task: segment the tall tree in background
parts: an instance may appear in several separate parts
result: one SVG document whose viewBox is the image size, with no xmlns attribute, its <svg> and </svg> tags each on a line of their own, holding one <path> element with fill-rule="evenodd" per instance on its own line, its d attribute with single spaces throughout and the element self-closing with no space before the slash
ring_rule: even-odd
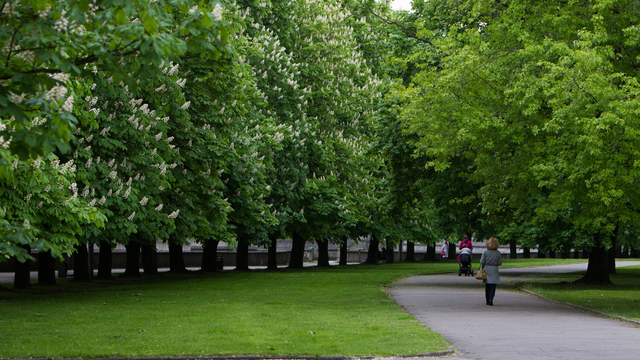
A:
<svg viewBox="0 0 640 360">
<path fill-rule="evenodd" d="M 425 69 L 414 78 L 414 86 L 408 91 L 414 99 L 404 114 L 409 129 L 422 137 L 420 148 L 433 159 L 431 165 L 438 171 L 449 169 L 457 157 L 471 162 L 469 178 L 480 185 L 479 193 L 484 212 L 490 216 L 529 208 L 535 223 L 565 222 L 590 235 L 591 258 L 584 282 L 609 282 L 606 253 L 617 225 L 638 223 L 637 187 L 633 186 L 639 175 L 632 164 L 637 158 L 637 130 L 638 86 L 632 64 L 637 56 L 636 33 L 637 14 L 625 10 L 633 2 L 623 1 L 570 2 L 562 5 L 530 2 L 505 2 L 498 4 L 476 1 L 460 6 L 455 2 L 425 3 L 432 15 L 425 23 L 438 19 L 437 25 L 444 36 L 432 38 L 443 53 L 438 69 Z M 533 197 L 541 199 L 533 204 L 527 200 Z M 446 12 L 449 21 L 441 21 Z"/>
</svg>

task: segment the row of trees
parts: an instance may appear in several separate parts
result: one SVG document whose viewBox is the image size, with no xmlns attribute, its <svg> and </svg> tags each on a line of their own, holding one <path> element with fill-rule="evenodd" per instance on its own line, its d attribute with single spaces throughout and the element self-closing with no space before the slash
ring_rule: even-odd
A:
<svg viewBox="0 0 640 360">
<path fill-rule="evenodd" d="M 246 269 L 249 244 L 269 246 L 275 268 L 276 238 L 294 239 L 290 267 L 302 267 L 304 243 L 313 240 L 319 245 L 321 266 L 328 266 L 328 242 L 345 245 L 348 237 L 371 236 L 371 262 L 377 262 L 377 243 L 386 238 L 388 249 L 401 240 L 431 244 L 442 238 L 473 230 L 478 238 L 497 234 L 505 241 L 531 248 L 538 244 L 549 249 L 584 248 L 592 251 L 586 281 L 608 281 L 607 252 L 636 233 L 635 180 L 636 89 L 634 12 L 624 11 L 633 1 L 570 2 L 557 8 L 546 4 L 474 1 L 413 2 L 413 12 L 396 12 L 372 0 L 241 1 L 236 2 L 175 0 L 143 1 L 4 1 L 1 12 L 0 135 L 0 253 L 23 264 L 32 248 L 39 249 L 43 282 L 54 282 L 51 260 L 68 250 L 78 258 L 74 279 L 86 281 L 86 244 L 100 244 L 99 277 L 111 277 L 111 250 L 117 243 L 127 246 L 127 275 L 139 275 L 141 250 L 146 274 L 155 272 L 155 240 L 169 242 L 172 271 L 184 270 L 180 245 L 191 237 L 204 244 L 203 269 L 214 269 L 218 241 L 236 244 L 239 269 Z M 29 285 L 24 264 L 16 275 L 16 287 Z"/>
<path fill-rule="evenodd" d="M 638 206 L 638 128 L 637 29 L 638 13 L 630 10 L 637 6 L 636 1 L 568 1 L 561 4 L 529 1 L 488 2 L 479 0 L 461 3 L 457 1 L 414 1 L 415 12 L 401 17 L 401 25 L 412 37 L 413 44 L 402 53 L 409 60 L 405 85 L 394 90 L 392 97 L 400 102 L 401 112 L 397 118 L 418 157 L 431 173 L 419 178 L 429 178 L 430 197 L 436 202 L 440 221 L 464 220 L 481 234 L 498 234 L 502 239 L 531 248 L 535 246 L 559 251 L 572 248 L 590 250 L 589 267 L 583 282 L 608 282 L 615 249 L 623 245 L 636 245 L 637 226 L 640 214 Z M 440 199 L 456 204 L 450 207 L 442 206 Z"/>
<path fill-rule="evenodd" d="M 237 244 L 239 270 L 248 268 L 246 253 L 251 243 L 275 248 L 276 238 L 291 237 L 295 241 L 290 267 L 301 267 L 305 241 L 317 241 L 322 255 L 320 265 L 328 265 L 327 244 L 366 234 L 379 239 L 399 233 L 398 218 L 391 215 L 387 190 L 388 174 L 382 156 L 374 152 L 375 130 L 372 120 L 382 99 L 383 81 L 379 79 L 384 63 L 379 54 L 378 22 L 371 20 L 358 2 L 288 1 L 195 4 L 190 1 L 122 2 L 112 1 L 18 1 L 2 3 L 3 50 L 2 125 L 1 198 L 2 254 L 24 263 L 31 249 L 38 249 L 42 283 L 54 283 L 52 261 L 66 251 L 76 255 L 75 280 L 86 280 L 87 243 L 100 245 L 99 277 L 111 277 L 111 251 L 115 244 L 126 245 L 128 256 L 126 275 L 138 276 L 140 251 L 145 255 L 144 272 L 154 273 L 155 240 L 168 241 L 172 255 L 172 270 L 182 270 L 181 244 L 190 238 L 202 242 L 205 252 L 204 269 L 215 269 L 215 250 L 219 241 Z M 27 264 L 18 268 L 15 287 L 28 286 Z M 389 11 L 387 7 L 370 1 L 365 8 Z M 415 219 L 407 228 L 421 228 L 413 211 L 405 215 Z"/>
</svg>

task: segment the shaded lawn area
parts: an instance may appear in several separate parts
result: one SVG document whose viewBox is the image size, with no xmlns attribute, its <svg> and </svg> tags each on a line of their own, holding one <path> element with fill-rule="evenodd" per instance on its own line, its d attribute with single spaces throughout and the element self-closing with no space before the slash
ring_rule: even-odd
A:
<svg viewBox="0 0 640 360">
<path fill-rule="evenodd" d="M 78 284 L 62 279 L 56 287 L 34 287 L 30 290 L 0 291 L 0 358 L 61 357 L 205 356 L 236 355 L 388 356 L 402 354 L 417 354 L 450 349 L 449 344 L 438 334 L 432 332 L 397 306 L 382 290 L 394 281 L 405 276 L 458 271 L 457 260 L 426 263 L 399 263 L 374 266 L 362 265 L 324 269 L 312 267 L 303 270 L 238 272 L 230 271 L 214 274 L 191 273 L 183 275 L 162 274 L 158 276 L 133 279 L 117 277 L 113 280 Z M 542 266 L 568 262 L 560 259 L 527 259 L 523 260 L 505 260 L 505 266 Z"/>
<path fill-rule="evenodd" d="M 640 266 L 630 266 L 615 269 L 617 273 L 611 275 L 612 285 L 592 285 L 576 284 L 572 282 L 584 276 L 584 271 L 575 273 L 546 275 L 535 275 L 535 278 L 546 279 L 545 282 L 538 281 L 518 284 L 524 289 L 539 294 L 553 300 L 573 304 L 605 313 L 630 319 L 640 321 Z"/>
</svg>

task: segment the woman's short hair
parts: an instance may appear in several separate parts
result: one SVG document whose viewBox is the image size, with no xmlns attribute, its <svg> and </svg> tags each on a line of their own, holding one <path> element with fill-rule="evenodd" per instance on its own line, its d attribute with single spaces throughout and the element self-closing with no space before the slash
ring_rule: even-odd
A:
<svg viewBox="0 0 640 360">
<path fill-rule="evenodd" d="M 499 243 L 497 238 L 496 237 L 493 237 L 489 238 L 486 244 L 486 248 L 489 250 L 497 250 L 499 247 Z"/>
</svg>

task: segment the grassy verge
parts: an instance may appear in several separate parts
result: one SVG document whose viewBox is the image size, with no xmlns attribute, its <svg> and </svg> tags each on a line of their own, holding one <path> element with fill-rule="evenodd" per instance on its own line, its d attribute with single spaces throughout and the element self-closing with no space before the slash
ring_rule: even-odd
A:
<svg viewBox="0 0 640 360">
<path fill-rule="evenodd" d="M 117 278 L 111 281 L 94 281 L 88 285 L 62 281 L 54 288 L 35 287 L 30 290 L 0 292 L 0 358 L 59 357 L 85 358 L 92 357 L 255 355 L 340 355 L 347 356 L 417 354 L 450 349 L 447 342 L 438 334 L 432 332 L 398 307 L 381 289 L 398 278 L 411 275 L 458 271 L 457 260 L 443 262 L 410 264 L 405 263 L 374 266 L 361 265 L 327 269 L 309 268 L 303 270 L 274 272 L 258 271 L 244 273 L 229 271 L 213 275 L 194 273 L 179 276 L 166 274 L 136 279 Z M 546 259 L 506 260 L 504 266 L 540 266 L 562 263 L 566 261 Z"/>
<path fill-rule="evenodd" d="M 573 304 L 605 313 L 630 319 L 640 321 L 640 267 L 636 266 L 617 268 L 617 274 L 610 275 L 613 285 L 587 285 L 571 283 L 583 276 L 585 272 L 557 275 L 537 275 L 538 278 L 560 281 L 552 283 L 540 282 L 520 283 L 521 288 L 541 295 L 553 300 Z"/>
<path fill-rule="evenodd" d="M 502 267 L 521 268 L 530 267 L 549 266 L 565 264 L 584 263 L 588 261 L 587 259 L 561 259 L 539 258 L 531 258 L 527 259 L 504 259 Z"/>
</svg>

